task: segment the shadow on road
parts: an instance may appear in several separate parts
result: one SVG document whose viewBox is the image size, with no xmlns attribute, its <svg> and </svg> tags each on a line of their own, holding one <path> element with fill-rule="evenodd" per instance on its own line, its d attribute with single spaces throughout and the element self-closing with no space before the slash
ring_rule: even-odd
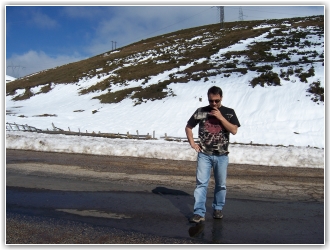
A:
<svg viewBox="0 0 330 250">
<path fill-rule="evenodd" d="M 167 188 L 165 187 L 157 187 L 152 190 L 152 193 L 157 194 L 164 196 L 164 198 L 168 199 L 175 207 L 179 209 L 180 213 L 184 215 L 188 220 L 192 213 L 191 207 L 193 206 L 193 199 L 190 194 L 180 190 Z M 182 196 L 187 196 L 186 197 L 186 200 L 185 198 L 183 203 L 182 201 Z M 181 196 L 179 200 L 178 196 Z"/>
<path fill-rule="evenodd" d="M 199 222 L 201 223 L 194 223 L 193 226 L 190 227 L 188 231 L 189 232 L 189 236 L 195 238 L 203 238 L 203 231 L 205 227 L 205 223 L 203 222 Z"/>
<path fill-rule="evenodd" d="M 189 194 L 183 191 L 175 189 L 172 189 L 165 187 L 160 186 L 153 189 L 152 192 L 155 194 L 161 195 L 165 198 L 169 200 L 174 206 L 180 210 L 180 213 L 184 215 L 187 220 L 188 225 L 189 225 L 188 229 L 188 233 L 190 237 L 197 239 L 204 240 L 204 241 L 208 238 L 205 234 L 204 230 L 207 223 L 203 222 L 199 223 L 189 223 L 189 219 L 193 212 L 192 210 L 194 201 L 193 197 Z M 223 226 L 222 224 L 222 220 L 211 220 L 212 224 L 212 243 L 222 243 L 222 230 Z M 182 196 L 186 196 L 188 198 L 183 200 L 186 202 L 182 202 Z M 177 197 L 180 196 L 180 199 Z"/>
</svg>

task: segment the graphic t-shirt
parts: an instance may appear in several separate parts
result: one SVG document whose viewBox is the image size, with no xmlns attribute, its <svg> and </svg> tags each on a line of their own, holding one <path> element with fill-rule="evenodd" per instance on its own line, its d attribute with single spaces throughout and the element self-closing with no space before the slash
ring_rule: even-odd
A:
<svg viewBox="0 0 330 250">
<path fill-rule="evenodd" d="M 200 140 L 200 145 L 203 153 L 214 155 L 219 155 L 228 154 L 229 136 L 230 132 L 226 130 L 219 120 L 216 117 L 209 114 L 212 110 L 212 107 L 208 106 L 198 108 L 188 121 L 187 123 L 190 127 L 194 128 L 199 123 L 199 129 L 198 136 Z M 236 125 L 240 128 L 240 124 L 234 110 L 221 105 L 219 109 L 224 118 L 232 124 Z"/>
</svg>

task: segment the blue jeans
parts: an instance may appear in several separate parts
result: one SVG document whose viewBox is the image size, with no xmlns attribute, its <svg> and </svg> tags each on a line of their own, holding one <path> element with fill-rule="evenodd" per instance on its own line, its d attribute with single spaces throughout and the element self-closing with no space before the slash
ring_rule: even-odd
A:
<svg viewBox="0 0 330 250">
<path fill-rule="evenodd" d="M 226 192 L 226 183 L 227 173 L 228 159 L 228 155 L 208 155 L 199 151 L 197 159 L 196 183 L 196 187 L 194 193 L 195 202 L 194 207 L 194 214 L 197 214 L 205 218 L 206 209 L 206 205 L 205 207 L 208 186 L 210 178 L 211 173 L 211 169 L 213 169 L 214 177 L 215 181 L 214 196 L 212 206 L 214 210 L 222 210 L 225 204 Z"/>
</svg>

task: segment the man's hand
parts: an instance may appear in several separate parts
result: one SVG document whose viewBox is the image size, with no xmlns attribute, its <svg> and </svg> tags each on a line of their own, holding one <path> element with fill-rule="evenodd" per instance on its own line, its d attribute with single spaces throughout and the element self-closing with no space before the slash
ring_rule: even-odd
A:
<svg viewBox="0 0 330 250">
<path fill-rule="evenodd" d="M 195 149 L 196 152 L 200 152 L 201 150 L 200 146 L 197 144 L 195 143 L 190 146 L 194 149 Z"/>
<path fill-rule="evenodd" d="M 214 108 L 209 114 L 214 116 L 220 121 L 227 131 L 228 131 L 234 135 L 237 133 L 238 126 L 230 123 L 230 122 L 225 119 L 219 110 Z"/>
<path fill-rule="evenodd" d="M 201 150 L 200 146 L 194 142 L 192 130 L 192 126 L 191 128 L 188 124 L 185 128 L 185 133 L 186 131 L 187 138 L 189 142 L 189 143 L 193 149 L 195 149 L 196 152 L 200 152 Z"/>
<path fill-rule="evenodd" d="M 223 121 L 221 120 L 225 119 L 222 115 L 220 111 L 218 109 L 214 108 L 209 114 L 216 117 L 219 121 Z"/>
</svg>

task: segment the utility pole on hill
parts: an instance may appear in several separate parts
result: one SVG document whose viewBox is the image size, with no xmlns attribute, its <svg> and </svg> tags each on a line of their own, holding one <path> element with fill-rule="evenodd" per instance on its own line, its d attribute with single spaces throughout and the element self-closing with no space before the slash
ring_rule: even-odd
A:
<svg viewBox="0 0 330 250">
<path fill-rule="evenodd" d="M 220 28 L 223 29 L 224 27 L 224 6 L 220 6 L 219 8 L 218 6 L 219 11 L 220 21 Z"/>
<path fill-rule="evenodd" d="M 13 77 L 19 78 L 19 70 L 21 69 L 25 69 L 26 67 L 18 65 L 17 66 L 11 65 L 12 66 L 7 66 L 7 68 L 12 68 L 12 72 L 13 76 L 12 74 Z M 19 69 L 17 71 L 17 77 L 15 74 L 15 69 Z"/>
<path fill-rule="evenodd" d="M 110 41 L 112 42 L 112 50 L 114 50 L 114 46 L 113 46 L 115 43 L 115 50 L 116 48 L 116 43 L 118 42 L 114 41 Z"/>
<path fill-rule="evenodd" d="M 241 6 L 239 9 L 239 20 L 242 21 L 243 21 L 243 16 L 247 16 L 245 15 L 243 15 L 243 11 Z"/>
</svg>

